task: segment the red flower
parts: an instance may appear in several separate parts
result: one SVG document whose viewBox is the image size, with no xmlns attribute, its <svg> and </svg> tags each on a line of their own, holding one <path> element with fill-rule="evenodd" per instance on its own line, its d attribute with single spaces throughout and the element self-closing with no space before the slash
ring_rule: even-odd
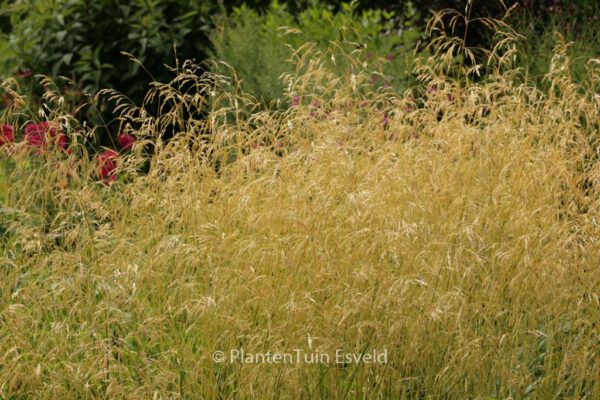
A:
<svg viewBox="0 0 600 400">
<path fill-rule="evenodd" d="M 36 124 L 30 123 L 25 126 L 24 140 L 31 146 L 36 147 L 42 147 L 44 140 L 44 134 L 47 127 L 46 123 Z"/>
<path fill-rule="evenodd" d="M 31 77 L 33 75 L 31 71 L 27 70 L 20 70 L 15 73 L 15 77 L 20 79 L 25 78 Z"/>
<path fill-rule="evenodd" d="M 68 136 L 67 136 L 64 134 L 59 134 L 56 141 L 57 144 L 60 148 L 65 149 L 68 145 Z"/>
<path fill-rule="evenodd" d="M 61 131 L 50 126 L 49 122 L 45 121 L 38 124 L 30 123 L 25 126 L 24 140 L 32 147 L 37 147 L 41 150 L 46 144 L 46 134 L 48 132 L 51 142 L 64 150 L 68 145 L 68 136 L 59 132 Z"/>
<path fill-rule="evenodd" d="M 0 146 L 2 146 L 7 143 L 13 142 L 14 140 L 14 127 L 10 125 L 4 124 L 0 126 Z"/>
<path fill-rule="evenodd" d="M 118 136 L 118 141 L 121 146 L 124 150 L 130 150 L 135 142 L 138 140 L 133 136 L 129 134 L 124 133 L 120 133 Z"/>
<path fill-rule="evenodd" d="M 113 150 L 106 150 L 97 156 L 97 168 L 98 174 L 105 184 L 109 184 L 111 182 L 116 180 L 116 176 L 117 162 L 119 157 L 119 153 Z"/>
<path fill-rule="evenodd" d="M 11 97 L 8 94 L 4 93 L 3 93 L 0 98 L 2 103 L 8 108 L 11 105 L 12 101 Z"/>
</svg>

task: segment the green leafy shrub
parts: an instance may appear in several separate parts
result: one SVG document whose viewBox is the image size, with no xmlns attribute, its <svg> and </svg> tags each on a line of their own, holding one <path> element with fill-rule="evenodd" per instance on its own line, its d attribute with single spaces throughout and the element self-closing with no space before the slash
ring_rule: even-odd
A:
<svg viewBox="0 0 600 400">
<path fill-rule="evenodd" d="M 295 70 L 295 66 L 290 60 L 294 50 L 309 42 L 316 44 L 317 48 L 325 52 L 333 42 L 342 47 L 344 52 L 360 50 L 366 64 L 370 64 L 377 73 L 372 77 L 375 85 L 392 86 L 396 89 L 406 88 L 412 80 L 412 52 L 422 33 L 410 24 L 411 13 L 402 16 L 405 21 L 405 29 L 395 29 L 394 13 L 380 10 L 367 10 L 359 13 L 353 6 L 344 3 L 339 13 L 325 6 L 312 6 L 295 16 L 284 6 L 274 1 L 264 14 L 243 6 L 235 9 L 228 19 L 223 21 L 221 27 L 209 36 L 214 48 L 213 57 L 232 67 L 240 80 L 244 90 L 267 102 L 280 98 L 284 90 L 280 77 Z M 349 66 L 335 59 L 335 49 L 328 58 L 339 72 L 343 73 Z M 229 74 L 228 66 L 219 63 L 215 68 L 217 72 Z"/>
<path fill-rule="evenodd" d="M 63 75 L 73 79 L 83 90 L 95 93 L 101 88 L 116 88 L 131 97 L 139 100 L 147 90 L 147 85 L 151 78 L 160 79 L 169 76 L 164 64 L 174 64 L 174 44 L 182 57 L 191 58 L 204 56 L 211 15 L 218 11 L 218 4 L 211 1 L 173 0 L 159 0 L 123 2 L 115 0 L 100 0 L 92 2 L 81 0 L 31 0 L 15 3 L 5 1 L 3 5 L 9 17 L 9 23 L 0 45 L 3 55 L 0 59 L 0 72 L 6 76 L 18 70 L 31 70 L 34 74 Z M 133 62 L 121 53 L 130 53 L 141 63 Z M 140 71 L 140 63 L 148 72 Z"/>
</svg>

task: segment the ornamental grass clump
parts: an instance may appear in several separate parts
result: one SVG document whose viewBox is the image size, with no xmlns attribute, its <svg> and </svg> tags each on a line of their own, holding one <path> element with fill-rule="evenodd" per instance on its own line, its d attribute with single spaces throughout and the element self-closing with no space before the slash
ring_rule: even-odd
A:
<svg viewBox="0 0 600 400">
<path fill-rule="evenodd" d="M 89 127 L 69 125 L 71 153 L 43 159 L 2 146 L 3 158 L 13 157 L 9 192 L 2 209 L 3 243 L 0 301 L 0 395 L 7 398 L 368 398 L 372 399 L 509 398 L 596 398 L 600 397 L 598 263 L 600 259 L 598 125 L 600 72 L 598 60 L 590 60 L 587 85 L 573 84 L 563 43 L 556 46 L 547 92 L 530 85 L 510 63 L 511 53 L 518 50 L 518 36 L 508 32 L 489 55 L 484 78 L 475 80 L 478 69 L 468 63 L 450 63 L 456 48 L 438 52 L 419 63 L 420 86 L 403 94 L 371 85 L 372 72 L 364 68 L 356 54 L 343 54 L 338 46 L 322 54 L 309 44 L 295 51 L 296 73 L 283 76 L 289 110 L 266 110 L 227 76 L 201 73 L 190 62 L 177 66 L 174 81 L 155 84 L 140 107 L 113 92 L 103 93 L 118 102 L 121 122 L 137 132 L 134 147 L 115 162 L 120 178 L 105 185 L 98 178 L 98 166 L 84 145 Z M 238 354 L 303 354 L 299 361 L 245 363 Z M 345 354 L 386 353 L 386 362 L 336 361 L 338 350 Z M 334 73 L 330 64 L 343 58 L 350 66 L 346 74 Z"/>
</svg>

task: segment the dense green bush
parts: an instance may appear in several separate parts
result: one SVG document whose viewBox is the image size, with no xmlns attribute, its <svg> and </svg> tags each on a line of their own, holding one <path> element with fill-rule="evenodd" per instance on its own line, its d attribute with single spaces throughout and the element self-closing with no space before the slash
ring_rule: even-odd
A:
<svg viewBox="0 0 600 400">
<path fill-rule="evenodd" d="M 146 92 L 150 74 L 157 79 L 165 79 L 169 74 L 164 64 L 174 64 L 173 44 L 184 57 L 204 57 L 211 16 L 219 9 L 218 4 L 212 1 L 178 0 L 136 0 L 128 3 L 115 0 L 27 0 L 19 2 L 5 1 L 2 5 L 5 17 L 10 17 L 1 41 L 0 73 L 5 76 L 20 70 L 30 70 L 35 74 L 64 75 L 74 80 L 84 90 L 94 92 L 101 88 L 110 87 L 118 89 L 135 99 L 139 99 Z M 147 72 L 140 71 L 140 65 L 132 61 L 120 52 L 129 52 L 142 63 Z"/>
<path fill-rule="evenodd" d="M 267 102 L 278 99 L 284 91 L 281 75 L 294 71 L 295 67 L 290 58 L 294 50 L 307 43 L 314 43 L 324 52 L 335 42 L 340 52 L 362 51 L 365 62 L 374 67 L 373 84 L 401 89 L 406 88 L 412 79 L 412 53 L 422 32 L 410 24 L 411 13 L 401 16 L 406 21 L 404 29 L 395 29 L 394 24 L 395 13 L 378 10 L 370 10 L 359 12 L 351 5 L 345 3 L 339 13 L 326 6 L 312 6 L 295 16 L 285 6 L 274 1 L 264 14 L 243 6 L 235 10 L 210 37 L 214 49 L 213 57 L 226 63 L 216 65 L 217 72 L 228 74 L 230 65 L 242 83 L 243 89 Z M 340 72 L 347 68 L 342 59 L 336 59 L 334 52 L 329 58 Z"/>
</svg>

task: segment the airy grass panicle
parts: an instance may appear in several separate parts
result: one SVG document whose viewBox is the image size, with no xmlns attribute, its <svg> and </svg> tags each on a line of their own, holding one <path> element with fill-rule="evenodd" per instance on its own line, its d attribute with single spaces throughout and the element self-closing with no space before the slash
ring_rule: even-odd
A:
<svg viewBox="0 0 600 400">
<path fill-rule="evenodd" d="M 139 139 L 118 164 L 119 180 L 107 185 L 98 181 L 93 160 L 83 145 L 90 129 L 76 124 L 57 108 L 45 117 L 62 124 L 72 139 L 72 153 L 50 152 L 37 159 L 18 145 L 4 152 L 12 161 L 12 182 L 2 210 L 4 234 L 0 290 L 0 398 L 88 398 L 318 399 L 600 398 L 598 263 L 600 259 L 598 125 L 599 60 L 589 60 L 589 85 L 575 85 L 570 78 L 564 43 L 557 45 L 546 92 L 531 86 L 509 62 L 519 37 L 505 34 L 502 45 L 489 55 L 488 77 L 476 81 L 472 63 L 454 65 L 458 74 L 448 74 L 450 48 L 420 62 L 421 87 L 402 94 L 370 86 L 371 71 L 364 69 L 355 54 L 341 54 L 338 47 L 323 55 L 308 44 L 295 53 L 298 71 L 283 78 L 291 107 L 284 111 L 265 110 L 228 77 L 201 73 L 190 63 L 178 64 L 173 82 L 153 85 L 143 106 L 133 106 L 113 92 L 122 123 L 129 125 Z M 214 353 L 243 349 L 248 354 L 293 352 L 329 354 L 387 351 L 387 363 L 271 363 L 215 362 Z M 347 75 L 334 74 L 328 65 L 343 59 L 349 66 Z"/>
</svg>

